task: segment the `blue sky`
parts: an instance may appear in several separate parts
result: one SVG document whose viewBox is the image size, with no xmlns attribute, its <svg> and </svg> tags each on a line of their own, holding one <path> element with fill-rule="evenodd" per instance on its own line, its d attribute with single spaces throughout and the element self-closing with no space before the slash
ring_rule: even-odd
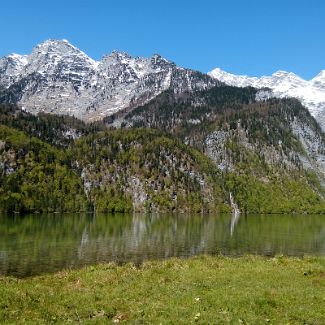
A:
<svg viewBox="0 0 325 325">
<path fill-rule="evenodd" d="M 188 1 L 166 0 L 161 1 L 147 0 L 88 0 L 2 0 L 1 4 L 0 33 L 0 57 L 12 52 L 28 54 L 34 45 L 49 38 L 66 39 L 95 59 L 100 59 L 104 54 L 109 53 L 114 49 L 126 51 L 135 56 L 147 56 L 158 53 L 182 66 L 207 72 L 216 67 L 238 74 L 260 75 L 269 74 L 277 70 L 292 71 L 307 79 L 311 78 L 325 67 L 325 0 L 274 0 L 270 1 L 256 0 L 214 0 Z"/>
</svg>

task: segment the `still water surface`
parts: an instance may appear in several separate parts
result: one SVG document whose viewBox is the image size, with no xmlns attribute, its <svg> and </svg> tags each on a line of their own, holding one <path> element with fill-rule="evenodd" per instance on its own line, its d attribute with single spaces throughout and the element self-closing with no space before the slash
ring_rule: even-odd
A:
<svg viewBox="0 0 325 325">
<path fill-rule="evenodd" d="M 74 214 L 75 215 L 42 215 L 14 216 L 0 216 L 0 274 L 11 275 L 20 277 L 56 271 L 67 268 L 75 268 L 91 264 L 113 261 L 118 262 L 132 262 L 139 263 L 148 259 L 161 259 L 175 256 L 180 257 L 186 257 L 199 254 L 220 254 L 234 256 L 249 254 L 273 255 L 280 254 L 295 256 L 312 255 L 325 256 L 325 216 L 270 215 L 242 216 L 236 220 L 229 216 L 174 215 L 170 216 L 162 215 L 96 215 L 98 216 Z"/>
</svg>

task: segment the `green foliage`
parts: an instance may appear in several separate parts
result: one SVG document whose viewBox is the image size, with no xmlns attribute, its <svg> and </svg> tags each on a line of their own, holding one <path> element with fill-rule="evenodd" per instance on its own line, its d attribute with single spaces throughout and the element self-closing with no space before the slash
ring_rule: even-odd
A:
<svg viewBox="0 0 325 325">
<path fill-rule="evenodd" d="M 288 177 L 280 177 L 276 179 L 270 179 L 263 181 L 251 175 L 237 175 L 230 172 L 226 178 L 226 188 L 233 193 L 237 203 L 242 211 L 246 213 L 307 213 L 311 214 L 316 213 L 325 213 L 325 201 L 315 192 L 311 188 L 304 178 L 293 179 Z"/>
<path fill-rule="evenodd" d="M 0 159 L 2 166 L 0 181 L 0 210 L 10 212 L 14 211 L 19 212 L 23 212 L 32 211 L 36 212 L 53 211 L 78 211 L 87 209 L 87 205 L 81 180 L 77 173 L 71 169 L 67 162 L 67 158 L 63 151 L 54 148 L 44 142 L 8 127 L 0 125 L 0 139 L 4 143 L 4 147 L 0 151 Z"/>
<path fill-rule="evenodd" d="M 84 169 L 87 179 L 93 184 L 89 193 L 89 197 L 96 211 L 118 211 L 123 212 L 132 210 L 167 210 L 212 211 L 220 210 L 224 206 L 225 196 L 220 186 L 220 174 L 212 162 L 200 152 L 159 131 L 147 129 L 127 129 L 102 132 L 81 138 L 72 149 L 72 156 L 76 157 Z M 204 186 L 199 183 L 204 181 Z"/>
<path fill-rule="evenodd" d="M 66 147 L 74 141 L 74 137 L 96 132 L 103 129 L 105 126 L 99 123 L 93 124 L 87 124 L 76 118 L 71 116 L 57 115 L 41 113 L 36 116 L 21 110 L 16 105 L 0 104 L 0 124 L 17 129 L 26 133 L 30 136 L 36 137 L 46 142 L 59 147 Z"/>
<path fill-rule="evenodd" d="M 320 128 L 308 111 L 297 99 L 271 99 L 257 102 L 255 98 L 257 90 L 252 88 L 239 88 L 227 86 L 218 86 L 207 91 L 177 96 L 170 91 L 165 92 L 147 104 L 123 115 L 123 119 L 135 127 L 152 127 L 165 130 L 182 141 L 196 147 L 202 152 L 207 152 L 205 141 L 208 135 L 216 131 L 223 132 L 228 135 L 219 149 L 219 154 L 233 166 L 223 174 L 221 187 L 225 198 L 232 191 L 242 211 L 249 213 L 257 212 L 268 213 L 294 213 L 298 212 L 311 213 L 325 213 L 324 191 L 316 175 L 304 170 L 300 156 L 306 154 L 300 140 L 292 131 L 291 123 L 297 120 L 303 123 L 324 141 L 324 136 Z"/>
<path fill-rule="evenodd" d="M 0 105 L 0 123 L 4 125 L 0 131 L 0 139 L 6 143 L 2 153 L 3 169 L 0 176 L 1 205 L 3 210 L 16 211 L 90 210 L 107 212 L 152 211 L 171 211 L 175 210 L 196 212 L 221 211 L 229 212 L 229 192 L 233 193 L 236 200 L 243 212 L 282 213 L 324 213 L 324 191 L 316 175 L 304 170 L 299 156 L 305 154 L 301 141 L 292 131 L 291 123 L 297 119 L 305 124 L 324 140 L 321 130 L 306 108 L 295 99 L 271 99 L 259 102 L 255 100 L 257 90 L 253 88 L 239 88 L 227 86 L 219 86 L 206 91 L 178 94 L 167 91 L 145 105 L 131 110 L 125 110 L 103 121 L 88 125 L 74 118 L 42 114 L 34 116 L 9 105 Z M 232 165 L 222 172 L 217 169 L 218 156 L 213 163 L 207 156 L 207 136 L 217 131 L 228 134 L 217 153 Z M 123 128 L 119 130 L 107 130 L 106 125 L 117 119 L 122 122 Z M 278 158 L 270 162 L 269 152 Z M 126 130 L 126 125 L 134 127 Z M 37 140 L 35 135 L 45 142 Z M 81 139 L 74 140 L 75 135 Z M 54 147 L 65 147 L 59 150 Z"/>
<path fill-rule="evenodd" d="M 251 150 L 247 150 L 236 141 L 231 141 L 225 144 L 230 151 L 232 160 L 235 164 L 235 169 L 231 172 L 224 173 L 225 191 L 233 193 L 236 202 L 243 213 L 307 213 L 311 214 L 318 213 L 325 213 L 325 202 L 323 198 L 323 190 L 315 174 L 311 172 L 307 172 L 299 168 L 286 170 L 282 165 L 272 166 L 267 164 L 262 156 Z"/>
</svg>

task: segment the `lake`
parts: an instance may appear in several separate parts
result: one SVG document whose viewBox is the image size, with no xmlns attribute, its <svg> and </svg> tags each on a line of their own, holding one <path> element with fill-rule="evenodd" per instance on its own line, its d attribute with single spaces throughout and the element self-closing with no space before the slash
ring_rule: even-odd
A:
<svg viewBox="0 0 325 325">
<path fill-rule="evenodd" d="M 294 256 L 314 255 L 325 256 L 325 216 L 319 215 L 314 216 L 310 215 L 262 215 L 242 216 L 236 219 L 228 215 L 217 216 L 201 215 L 96 215 L 66 214 L 64 215 L 52 215 L 0 216 L 0 274 L 22 277 L 57 271 L 68 268 L 77 268 L 87 265 L 113 261 L 118 263 L 133 262 L 137 264 L 149 259 L 162 259 L 170 257 L 187 257 L 200 254 L 221 254 L 229 256 L 240 256 L 246 254 L 257 254 L 271 256 L 280 254 Z"/>
</svg>

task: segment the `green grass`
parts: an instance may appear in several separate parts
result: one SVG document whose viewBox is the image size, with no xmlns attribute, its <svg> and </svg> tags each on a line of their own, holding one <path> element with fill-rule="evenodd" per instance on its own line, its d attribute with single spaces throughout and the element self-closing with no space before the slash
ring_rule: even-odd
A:
<svg viewBox="0 0 325 325">
<path fill-rule="evenodd" d="M 239 258 L 213 257 L 202 256 L 185 260 L 176 259 L 148 262 L 138 267 L 132 265 L 118 266 L 111 264 L 88 267 L 80 270 L 64 271 L 59 273 L 24 279 L 5 277 L 0 278 L 0 323 L 60 323 L 79 322 L 86 323 L 175 324 L 325 324 L 325 259 L 312 257 L 301 259 L 281 257 L 271 258 L 255 257 L 251 256 Z"/>
</svg>

